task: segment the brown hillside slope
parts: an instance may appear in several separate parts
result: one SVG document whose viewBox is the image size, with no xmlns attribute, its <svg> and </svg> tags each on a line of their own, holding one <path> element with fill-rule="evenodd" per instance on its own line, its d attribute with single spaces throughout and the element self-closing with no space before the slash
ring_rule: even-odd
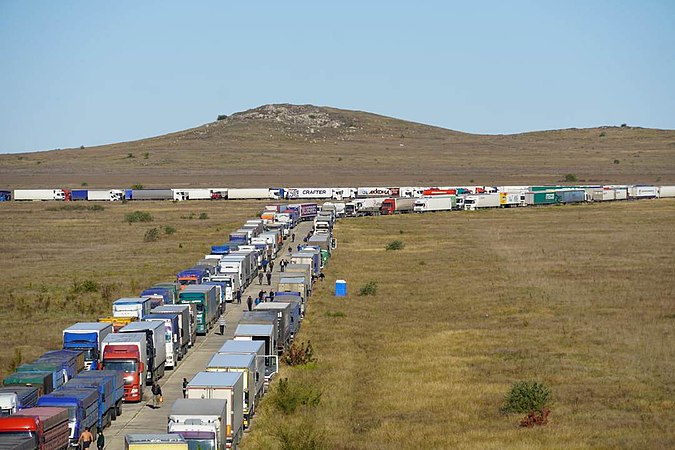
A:
<svg viewBox="0 0 675 450">
<path fill-rule="evenodd" d="M 509 135 L 474 135 L 390 118 L 368 113 L 307 105 L 283 105 L 262 106 L 196 128 L 147 139 L 88 148 L 5 155 L 0 155 L 0 188 L 54 186 L 75 188 L 85 183 L 90 187 L 128 187 L 138 182 L 147 187 L 170 186 L 232 187 L 237 186 L 354 186 L 359 185 L 544 184 L 559 181 L 566 173 L 573 173 L 582 181 L 590 183 L 642 183 L 675 184 L 675 131 L 620 127 L 560 130 Z"/>
</svg>

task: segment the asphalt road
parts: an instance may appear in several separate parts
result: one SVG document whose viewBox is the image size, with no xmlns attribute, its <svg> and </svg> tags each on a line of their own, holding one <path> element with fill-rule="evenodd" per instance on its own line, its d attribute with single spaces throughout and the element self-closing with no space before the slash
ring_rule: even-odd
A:
<svg viewBox="0 0 675 450">
<path fill-rule="evenodd" d="M 106 441 L 105 449 L 116 450 L 124 450 L 124 438 L 126 434 L 143 433 L 166 433 L 168 416 L 174 401 L 178 398 L 182 398 L 182 382 L 183 378 L 191 379 L 196 373 L 205 370 L 206 365 L 214 353 L 218 351 L 225 341 L 233 338 L 235 330 L 243 313 L 247 308 L 246 300 L 249 295 L 255 299 L 261 289 L 268 291 L 277 286 L 280 276 L 278 261 L 288 256 L 287 248 L 291 245 L 295 247 L 310 230 L 312 222 L 301 222 L 294 230 L 296 237 L 295 243 L 291 243 L 289 238 L 275 260 L 271 286 L 267 286 L 266 280 L 263 280 L 263 286 L 259 285 L 257 279 L 248 287 L 242 297 L 242 304 L 228 303 L 226 307 L 225 317 L 227 323 L 224 335 L 219 335 L 218 325 L 206 336 L 198 336 L 196 345 L 189 350 L 187 357 L 182 360 L 176 369 L 166 371 L 164 376 L 160 381 L 164 402 L 160 408 L 154 409 L 149 406 L 151 398 L 149 386 L 145 390 L 144 401 L 136 404 L 126 402 L 123 406 L 123 413 L 108 429 L 104 430 Z M 251 423 L 255 424 L 255 417 Z"/>
</svg>

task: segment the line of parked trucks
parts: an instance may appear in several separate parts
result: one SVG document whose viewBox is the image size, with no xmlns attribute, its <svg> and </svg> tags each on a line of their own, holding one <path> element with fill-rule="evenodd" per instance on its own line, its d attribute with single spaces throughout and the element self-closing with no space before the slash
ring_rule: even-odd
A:
<svg viewBox="0 0 675 450">
<path fill-rule="evenodd" d="M 211 252 L 193 266 L 178 273 L 174 282 L 157 283 L 134 297 L 120 298 L 113 302 L 111 314 L 94 322 L 76 323 L 63 330 L 63 349 L 48 352 L 32 363 L 22 365 L 4 379 L 0 396 L 0 449 L 62 449 L 75 446 L 82 431 L 89 426 L 94 436 L 122 414 L 122 402 L 142 402 L 146 387 L 163 378 L 165 370 L 177 368 L 200 335 L 206 335 L 225 311 L 226 303 L 234 301 L 259 273 L 263 259 L 272 260 L 283 248 L 284 239 L 300 221 L 314 220 L 316 233 L 292 255 L 278 286 L 274 303 L 259 303 L 253 311 L 246 312 L 236 330 L 234 340 L 227 341 L 202 372 L 192 379 L 187 389 L 189 398 L 177 401 L 172 410 L 167 431 L 172 435 L 127 435 L 127 448 L 162 448 L 176 445 L 180 448 L 227 448 L 236 447 L 251 419 L 258 403 L 278 368 L 278 358 L 289 346 L 298 331 L 312 286 L 335 245 L 331 232 L 336 217 L 335 208 L 329 204 L 319 213 L 317 204 L 267 206 L 261 218 L 250 220 L 230 235 L 230 241 L 213 247 Z M 276 214 L 270 221 L 269 212 Z"/>
</svg>

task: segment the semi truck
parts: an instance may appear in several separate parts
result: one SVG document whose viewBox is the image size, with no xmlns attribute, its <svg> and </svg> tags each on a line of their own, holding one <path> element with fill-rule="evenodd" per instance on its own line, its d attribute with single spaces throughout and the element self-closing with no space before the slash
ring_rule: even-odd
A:
<svg viewBox="0 0 675 450">
<path fill-rule="evenodd" d="M 227 404 L 226 445 L 229 448 L 236 447 L 239 443 L 243 434 L 243 374 L 239 372 L 235 373 L 223 372 L 198 372 L 189 382 L 186 389 L 188 399 L 225 399 Z"/>
<path fill-rule="evenodd" d="M 63 450 L 68 448 L 70 443 L 69 414 L 69 409 L 50 407 L 34 407 L 22 410 L 19 414 L 0 418 L 0 436 L 9 437 L 28 438 L 32 440 L 32 449 L 45 450 Z"/>
<path fill-rule="evenodd" d="M 118 334 L 131 333 L 133 334 L 142 333 L 146 336 L 147 363 L 146 384 L 151 385 L 163 377 L 166 361 L 166 334 L 164 322 L 150 321 L 140 321 L 134 322 L 120 329 Z"/>
<path fill-rule="evenodd" d="M 425 212 L 450 211 L 457 208 L 457 197 L 454 195 L 434 195 L 415 199 L 413 210 L 416 212 Z"/>
<path fill-rule="evenodd" d="M 208 281 L 211 275 L 209 268 L 202 266 L 196 266 L 182 271 L 177 274 L 177 282 L 179 283 L 181 291 L 187 286 L 200 284 L 205 281 Z"/>
<path fill-rule="evenodd" d="M 122 404 L 124 400 L 124 394 L 125 376 L 124 372 L 117 370 L 98 370 L 94 371 L 86 371 L 81 373 L 68 383 L 85 385 L 90 382 L 90 385 L 98 387 L 100 394 L 100 405 L 102 412 L 102 416 L 108 416 L 108 421 L 113 420 L 122 415 Z"/>
<path fill-rule="evenodd" d="M 278 197 L 268 188 L 228 188 L 227 196 L 229 200 L 246 199 L 275 199 Z"/>
<path fill-rule="evenodd" d="M 387 197 L 372 197 L 368 198 L 362 198 L 355 200 L 355 216 L 372 216 L 380 214 L 380 208 L 382 204 Z"/>
<path fill-rule="evenodd" d="M 227 449 L 228 408 L 226 399 L 177 399 L 172 406 L 168 419 L 167 431 L 171 434 L 181 435 L 188 443 L 190 449 L 204 449 L 223 450 Z"/>
<path fill-rule="evenodd" d="M 285 277 L 281 277 L 278 284 L 278 291 L 283 292 L 297 292 L 301 294 L 303 303 L 308 297 L 310 292 L 310 282 L 306 280 L 306 276 L 301 276 L 294 274 L 288 274 L 291 276 Z"/>
<path fill-rule="evenodd" d="M 131 189 L 131 200 L 173 200 L 173 191 L 170 189 Z"/>
<path fill-rule="evenodd" d="M 191 305 L 179 304 L 174 305 L 163 305 L 152 310 L 151 313 L 163 314 L 164 313 L 173 313 L 178 314 L 179 318 L 181 353 L 183 357 L 187 354 L 189 346 L 190 348 L 196 341 L 196 328 L 194 322 L 194 317 L 191 311 Z"/>
<path fill-rule="evenodd" d="M 144 389 L 148 368 L 148 360 L 147 341 L 145 333 L 116 333 L 108 336 L 103 340 L 102 355 L 102 365 L 105 370 L 114 370 L 123 372 L 125 381 L 124 388 L 124 400 L 127 402 L 140 402 L 143 398 Z"/>
<path fill-rule="evenodd" d="M 464 209 L 471 211 L 484 208 L 496 208 L 500 206 L 500 194 L 480 194 L 478 195 L 467 195 L 464 200 Z"/>
<path fill-rule="evenodd" d="M 248 428 L 255 411 L 259 399 L 258 395 L 263 393 L 264 383 L 264 372 L 260 371 L 254 354 L 227 354 L 215 353 L 207 364 L 206 369 L 207 372 L 230 372 L 243 374 L 243 419 L 244 429 Z"/>
<path fill-rule="evenodd" d="M 277 317 L 277 350 L 280 355 L 287 349 L 291 341 L 291 331 L 290 327 L 291 317 L 291 304 L 284 302 L 265 302 L 255 306 L 253 313 L 260 311 L 273 311 Z"/>
<path fill-rule="evenodd" d="M 127 434 L 125 437 L 125 450 L 189 450 L 188 444 L 179 434 Z"/>
<path fill-rule="evenodd" d="M 266 370 L 266 385 L 268 385 L 272 377 L 278 370 L 278 356 L 276 348 L 276 335 L 273 324 L 248 324 L 242 323 L 235 328 L 234 341 L 253 341 L 262 342 L 265 347 L 266 366 L 271 368 L 269 375 Z"/>
<path fill-rule="evenodd" d="M 258 398 L 262 397 L 265 388 L 273 376 L 277 371 L 278 356 L 276 355 L 269 357 L 265 354 L 265 345 L 263 341 L 241 340 L 230 339 L 225 341 L 218 351 L 219 354 L 230 354 L 234 355 L 241 354 L 250 354 L 254 356 L 256 365 L 256 372 L 263 374 L 263 385 L 260 392 L 255 392 Z"/>
<path fill-rule="evenodd" d="M 380 206 L 380 215 L 388 215 L 413 212 L 414 205 L 416 200 L 412 198 L 386 198 Z"/>
<path fill-rule="evenodd" d="M 145 321 L 154 321 L 163 322 L 165 329 L 166 367 L 173 369 L 177 368 L 182 357 L 182 348 L 180 340 L 180 336 L 179 315 L 178 313 L 152 313 L 146 316 Z"/>
<path fill-rule="evenodd" d="M 63 408 L 68 410 L 68 424 L 70 431 L 70 441 L 71 445 L 76 446 L 80 435 L 89 426 L 93 435 L 96 435 L 96 431 L 98 427 L 99 415 L 99 396 L 97 390 L 91 388 L 83 389 L 63 387 L 55 391 L 39 398 L 37 403 L 38 407 L 50 407 Z"/>
<path fill-rule="evenodd" d="M 0 417 L 2 417 L 15 414 L 21 410 L 35 406 L 39 395 L 39 390 L 37 387 L 29 386 L 16 386 L 6 386 L 0 388 Z"/>
<path fill-rule="evenodd" d="M 146 315 L 150 313 L 151 307 L 151 299 L 146 297 L 131 297 L 129 298 L 121 298 L 114 301 L 112 307 L 112 312 L 114 317 L 134 317 L 141 321 Z"/>
<path fill-rule="evenodd" d="M 69 350 L 84 351 L 84 364 L 86 370 L 97 370 L 101 357 L 102 343 L 105 338 L 114 331 L 111 323 L 91 322 L 79 322 L 67 328 L 63 332 L 63 348 Z"/>
<path fill-rule="evenodd" d="M 66 201 L 66 192 L 62 189 L 15 189 L 13 197 L 15 201 L 47 201 L 51 200 Z"/>
<path fill-rule="evenodd" d="M 275 300 L 274 303 L 288 303 L 290 307 L 289 311 L 290 315 L 290 329 L 291 341 L 293 340 L 299 330 L 301 321 L 304 314 L 304 310 L 301 298 L 299 296 L 283 295 L 275 296 Z"/>
<path fill-rule="evenodd" d="M 186 286 L 184 290 L 179 294 L 179 302 L 182 304 L 194 304 L 196 313 L 196 333 L 206 335 L 211 327 L 214 325 L 218 318 L 219 307 L 215 286 L 205 285 L 198 285 L 194 286 Z"/>
</svg>

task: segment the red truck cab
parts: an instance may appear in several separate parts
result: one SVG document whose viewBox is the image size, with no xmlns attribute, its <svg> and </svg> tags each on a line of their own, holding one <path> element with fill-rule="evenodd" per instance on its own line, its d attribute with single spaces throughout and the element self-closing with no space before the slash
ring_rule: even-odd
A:
<svg viewBox="0 0 675 450">
<path fill-rule="evenodd" d="M 141 357 L 138 346 L 132 345 L 108 345 L 104 348 L 103 357 L 103 369 L 108 370 L 118 370 L 124 372 L 124 402 L 140 402 L 143 397 L 143 388 L 145 384 L 145 364 L 143 361 L 144 357 Z"/>
<path fill-rule="evenodd" d="M 380 214 L 383 215 L 393 215 L 396 209 L 396 200 L 393 198 L 386 198 L 382 203 L 380 207 Z"/>
</svg>

